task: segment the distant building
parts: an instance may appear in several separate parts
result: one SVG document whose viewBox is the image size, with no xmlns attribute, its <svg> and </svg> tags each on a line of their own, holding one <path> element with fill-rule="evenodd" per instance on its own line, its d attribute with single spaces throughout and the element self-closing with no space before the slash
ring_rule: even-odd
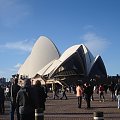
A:
<svg viewBox="0 0 120 120">
<path fill-rule="evenodd" d="M 6 78 L 2 77 L 0 79 L 0 84 L 5 85 L 6 81 Z"/>
</svg>

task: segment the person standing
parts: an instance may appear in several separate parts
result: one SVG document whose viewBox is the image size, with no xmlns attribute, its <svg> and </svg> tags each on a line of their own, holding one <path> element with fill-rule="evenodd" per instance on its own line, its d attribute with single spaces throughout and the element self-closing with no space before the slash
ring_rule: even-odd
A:
<svg viewBox="0 0 120 120">
<path fill-rule="evenodd" d="M 81 108 L 82 100 L 83 90 L 82 85 L 81 87 L 79 82 L 76 87 L 76 94 L 78 101 L 78 108 Z"/>
<path fill-rule="evenodd" d="M 24 80 L 24 85 L 23 86 L 19 91 L 17 95 L 16 102 L 17 102 L 17 106 L 19 106 L 20 120 L 34 120 L 35 118 L 35 114 L 34 109 L 35 111 L 34 106 L 34 102 L 33 101 L 34 95 L 32 91 L 31 83 L 30 78 L 29 80 L 28 78 Z"/>
<path fill-rule="evenodd" d="M 87 108 L 90 108 L 91 107 L 90 103 L 91 99 L 91 96 L 93 92 L 92 88 L 89 83 L 86 83 L 85 87 L 84 88 L 84 94 L 87 105 Z"/>
<path fill-rule="evenodd" d="M 44 87 L 42 86 L 40 81 L 38 79 L 33 87 L 33 93 L 34 97 L 32 98 L 34 99 L 33 102 L 34 100 L 35 109 L 41 112 L 41 115 L 42 113 L 43 114 L 45 110 L 45 106 L 46 98 L 47 97 L 45 91 Z M 42 115 L 42 116 L 43 116 L 44 115 Z"/>
<path fill-rule="evenodd" d="M 111 97 L 112 101 L 115 101 L 116 100 L 115 93 L 115 84 L 113 80 L 110 85 L 110 89 L 109 87 L 111 93 Z"/>
<path fill-rule="evenodd" d="M 117 99 L 118 99 L 118 105 L 117 106 L 119 110 L 120 108 L 120 80 L 119 78 L 118 82 L 115 87 Z"/>
<path fill-rule="evenodd" d="M 6 100 L 9 100 L 10 96 L 10 91 L 8 86 L 6 86 L 5 91 L 5 96 Z"/>
<path fill-rule="evenodd" d="M 20 86 L 18 84 L 18 78 L 13 78 L 13 84 L 11 86 L 11 94 L 10 92 L 11 96 L 10 98 L 11 102 L 11 106 L 10 115 L 10 120 L 14 120 L 14 113 L 16 109 L 17 116 L 17 120 L 20 120 L 20 117 L 18 107 L 16 104 L 16 98 L 17 94 L 20 89 Z"/>
<path fill-rule="evenodd" d="M 5 108 L 4 107 L 4 103 L 5 99 L 4 90 L 0 84 L 0 114 L 4 114 Z"/>
</svg>

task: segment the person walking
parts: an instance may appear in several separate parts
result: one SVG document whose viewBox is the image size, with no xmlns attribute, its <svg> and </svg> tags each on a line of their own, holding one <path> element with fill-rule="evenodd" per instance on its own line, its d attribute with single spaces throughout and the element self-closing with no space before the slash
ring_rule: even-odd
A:
<svg viewBox="0 0 120 120">
<path fill-rule="evenodd" d="M 59 99 L 58 92 L 59 94 L 59 90 L 56 84 L 53 84 L 53 99 L 56 99 L 56 96 L 58 100 Z"/>
<path fill-rule="evenodd" d="M 104 102 L 105 101 L 104 92 L 104 87 L 102 83 L 99 87 L 99 101 L 102 102 L 103 101 Z"/>
<path fill-rule="evenodd" d="M 68 99 L 66 93 L 67 90 L 66 86 L 62 86 L 62 97 L 60 99 L 62 100 L 65 96 L 66 101 Z"/>
<path fill-rule="evenodd" d="M 10 95 L 11 93 L 10 101 L 11 99 L 11 105 L 10 116 L 10 120 L 14 120 L 14 113 L 16 110 L 17 116 L 17 120 L 20 120 L 20 117 L 18 107 L 16 104 L 16 98 L 17 94 L 20 89 L 20 86 L 18 84 L 18 78 L 13 78 L 13 84 L 11 86 L 11 90 Z"/>
<path fill-rule="evenodd" d="M 19 91 L 17 95 L 16 102 L 17 102 L 17 106 L 19 106 L 20 120 L 34 120 L 35 118 L 35 114 L 34 109 L 35 111 L 34 106 L 34 102 L 33 101 L 34 95 L 32 91 L 31 83 L 30 79 L 26 78 L 24 81 L 24 85 L 23 86 Z"/>
<path fill-rule="evenodd" d="M 78 101 L 78 108 L 81 108 L 82 101 L 83 89 L 81 85 L 80 84 L 79 82 L 76 87 L 76 94 Z"/>
</svg>

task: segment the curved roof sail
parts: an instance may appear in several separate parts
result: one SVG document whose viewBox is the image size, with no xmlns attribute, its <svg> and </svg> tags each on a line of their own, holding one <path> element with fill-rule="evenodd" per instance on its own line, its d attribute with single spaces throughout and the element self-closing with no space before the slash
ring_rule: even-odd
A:
<svg viewBox="0 0 120 120">
<path fill-rule="evenodd" d="M 43 36 L 39 37 L 39 38 L 34 45 L 30 55 L 29 58 L 29 63 L 27 59 L 25 63 L 24 62 L 24 67 L 19 69 L 22 69 L 19 72 L 20 76 L 22 74 L 27 74 L 30 78 L 35 76 L 37 72 L 41 69 L 47 64 L 52 61 L 52 60 L 57 59 L 60 57 L 60 54 L 58 50 L 51 40 L 44 36 Z M 26 69 L 24 71 L 24 68 L 28 68 Z"/>
<path fill-rule="evenodd" d="M 71 71 L 72 75 L 74 71 L 74 74 L 78 75 L 82 75 L 86 73 L 83 72 L 85 71 L 84 68 L 82 60 L 77 51 L 81 45 L 75 45 L 71 47 L 66 50 L 58 60 L 59 61 L 57 65 L 54 70 L 50 73 L 50 77 L 52 77 L 63 71 L 67 71 L 65 72 Z"/>
<path fill-rule="evenodd" d="M 41 75 L 42 76 L 48 76 L 45 78 L 49 79 L 58 77 L 62 77 L 74 75 L 79 76 L 81 75 L 90 77 L 91 76 L 95 76 L 96 74 L 101 75 L 107 75 L 106 70 L 102 60 L 100 56 L 94 57 L 91 53 L 87 48 L 85 45 L 81 44 L 79 45 L 75 45 L 69 48 L 62 54 L 60 58 L 51 62 L 41 69 L 37 74 Z M 98 71 L 100 72 L 97 72 Z M 103 74 L 100 74 L 101 73 Z"/>
<path fill-rule="evenodd" d="M 84 58 L 85 60 L 86 69 L 87 75 L 88 75 L 91 64 L 93 62 L 94 58 L 94 56 L 92 54 L 85 45 L 82 44 L 81 46 L 82 46 Z"/>
<path fill-rule="evenodd" d="M 25 61 L 24 64 L 22 64 L 18 72 L 18 74 L 25 76 L 28 76 L 29 74 L 29 67 L 30 55 L 29 55 Z"/>
<path fill-rule="evenodd" d="M 93 62 L 90 69 L 89 73 L 89 77 L 91 77 L 91 78 L 97 75 L 97 76 L 106 77 L 107 76 L 107 72 L 106 71 L 105 66 L 101 57 L 101 56 L 98 55 L 98 57 L 97 55 Z"/>
</svg>

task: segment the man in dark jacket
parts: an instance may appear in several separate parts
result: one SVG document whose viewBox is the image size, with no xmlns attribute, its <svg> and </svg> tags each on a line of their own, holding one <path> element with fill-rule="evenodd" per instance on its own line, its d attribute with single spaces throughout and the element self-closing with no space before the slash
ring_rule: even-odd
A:
<svg viewBox="0 0 120 120">
<path fill-rule="evenodd" d="M 38 79 L 33 87 L 33 92 L 34 98 L 33 96 L 35 107 L 35 109 L 42 109 L 44 112 L 45 108 L 45 104 L 46 98 L 47 97 L 43 86 L 41 86 L 41 83 Z"/>
<path fill-rule="evenodd" d="M 16 102 L 16 98 L 17 94 L 20 89 L 20 86 L 18 84 L 18 78 L 13 78 L 13 84 L 11 86 L 11 107 L 10 116 L 10 120 L 14 120 L 14 113 L 16 109 L 17 116 L 17 120 L 20 120 L 19 115 L 18 106 L 17 108 Z"/>
<path fill-rule="evenodd" d="M 93 94 L 93 90 L 89 83 L 86 83 L 86 85 L 84 89 L 84 93 L 86 102 L 87 104 L 87 108 L 90 108 L 91 107 L 90 103 L 91 99 L 91 95 Z"/>
<path fill-rule="evenodd" d="M 116 100 L 115 91 L 115 84 L 113 80 L 110 85 L 110 89 L 109 87 L 111 93 L 111 97 L 112 101 L 115 101 Z"/>
<path fill-rule="evenodd" d="M 4 90 L 0 84 L 0 114 L 4 114 L 4 100 L 5 102 Z"/>
<path fill-rule="evenodd" d="M 17 100 L 17 105 L 19 106 L 20 120 L 34 120 L 35 118 L 34 113 L 35 115 L 34 110 L 34 105 L 33 101 L 34 95 L 32 91 L 31 83 L 30 79 L 26 79 L 24 80 L 24 84 L 23 88 L 20 89 L 17 95 L 16 102 Z"/>
</svg>

